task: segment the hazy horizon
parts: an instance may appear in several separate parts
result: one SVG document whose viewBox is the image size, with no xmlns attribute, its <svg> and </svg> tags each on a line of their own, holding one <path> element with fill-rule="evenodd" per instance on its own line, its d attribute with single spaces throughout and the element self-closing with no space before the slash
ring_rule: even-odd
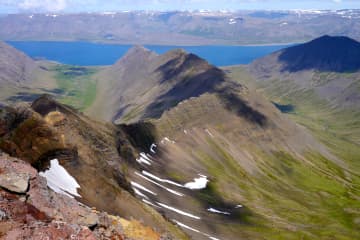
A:
<svg viewBox="0 0 360 240">
<path fill-rule="evenodd" d="M 153 10 L 152 11 L 177 11 L 199 10 L 204 9 L 213 11 L 220 10 L 292 10 L 299 9 L 314 10 L 312 9 L 325 10 L 356 9 L 360 8 L 360 2 L 355 0 L 312 0 L 296 1 L 274 0 L 226 0 L 221 2 L 214 0 L 133 0 L 111 0 L 107 1 L 93 0 L 16 0 L 12 1 L 8 0 L 0 0 L 0 13 L 22 13 L 26 12 L 37 13 L 53 12 L 66 13 L 93 12 L 116 11 Z"/>
</svg>

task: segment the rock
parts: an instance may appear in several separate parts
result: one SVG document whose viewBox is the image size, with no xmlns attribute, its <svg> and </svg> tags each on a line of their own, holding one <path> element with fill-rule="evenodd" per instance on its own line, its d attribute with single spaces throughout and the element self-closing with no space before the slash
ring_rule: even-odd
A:
<svg viewBox="0 0 360 240">
<path fill-rule="evenodd" d="M 7 174 L 0 174 L 0 186 L 5 189 L 16 193 L 22 194 L 26 193 L 29 187 L 29 175 L 25 174 L 9 173 L 5 173 Z"/>
<path fill-rule="evenodd" d="M 97 214 L 92 212 L 91 213 L 87 215 L 80 221 L 81 225 L 83 225 L 89 227 L 91 229 L 95 227 L 99 222 L 99 218 Z"/>
<path fill-rule="evenodd" d="M 6 215 L 6 211 L 5 213 L 4 211 L 0 209 L 0 221 L 7 220 L 8 218 L 7 213 Z"/>
</svg>

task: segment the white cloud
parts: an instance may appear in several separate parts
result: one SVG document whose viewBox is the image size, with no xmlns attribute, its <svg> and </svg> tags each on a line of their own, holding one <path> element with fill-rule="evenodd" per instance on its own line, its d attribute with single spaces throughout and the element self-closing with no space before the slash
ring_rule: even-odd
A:
<svg viewBox="0 0 360 240">
<path fill-rule="evenodd" d="M 18 5 L 20 9 L 27 10 L 33 10 L 50 11 L 55 12 L 64 10 L 67 6 L 67 0 L 22 0 Z"/>
</svg>

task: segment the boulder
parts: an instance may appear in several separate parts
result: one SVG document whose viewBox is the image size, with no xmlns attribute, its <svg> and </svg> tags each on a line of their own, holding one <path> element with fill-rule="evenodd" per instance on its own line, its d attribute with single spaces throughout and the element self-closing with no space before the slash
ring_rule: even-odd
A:
<svg viewBox="0 0 360 240">
<path fill-rule="evenodd" d="M 29 188 L 29 175 L 27 174 L 11 173 L 7 173 L 5 174 L 0 174 L 0 186 L 5 189 L 15 193 L 23 194 L 27 192 Z"/>
</svg>

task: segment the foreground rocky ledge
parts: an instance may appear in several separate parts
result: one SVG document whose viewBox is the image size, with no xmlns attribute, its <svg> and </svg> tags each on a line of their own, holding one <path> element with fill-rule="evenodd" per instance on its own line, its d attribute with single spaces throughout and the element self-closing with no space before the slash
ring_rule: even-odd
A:
<svg viewBox="0 0 360 240">
<path fill-rule="evenodd" d="M 29 164 L 23 161 L 9 156 L 0 152 L 0 239 L 7 239 L 82 239 L 86 240 L 99 239 L 160 239 L 160 236 L 150 228 L 146 227 L 139 223 L 134 221 L 130 221 L 101 212 L 95 210 L 80 203 L 75 199 L 54 192 L 47 187 L 46 179 L 40 176 L 34 168 Z"/>
</svg>

